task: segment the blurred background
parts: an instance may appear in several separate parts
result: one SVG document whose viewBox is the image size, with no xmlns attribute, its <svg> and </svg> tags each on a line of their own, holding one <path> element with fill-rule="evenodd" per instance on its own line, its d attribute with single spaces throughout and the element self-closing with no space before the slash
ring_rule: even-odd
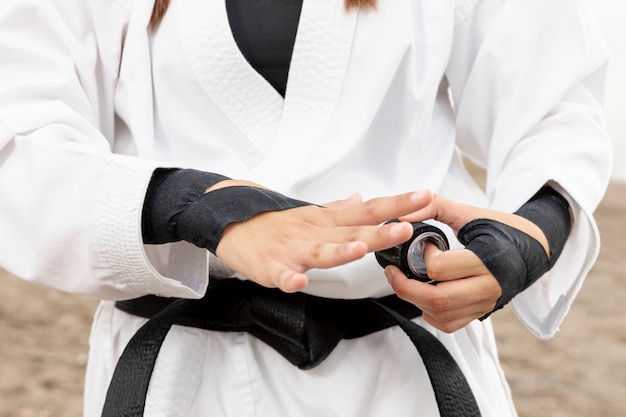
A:
<svg viewBox="0 0 626 417">
<path fill-rule="evenodd" d="M 606 102 L 607 125 L 615 145 L 614 178 L 626 182 L 626 48 L 626 2 L 622 0 L 590 0 L 593 11 L 596 16 L 611 53 L 611 62 L 608 75 L 608 85 L 606 95 Z"/>
<path fill-rule="evenodd" d="M 626 417 L 626 271 L 626 149 L 626 2 L 622 0 L 591 0 L 593 12 L 597 17 L 612 55 L 606 99 L 607 123 L 615 144 L 614 180 L 596 214 L 603 241 L 603 247 L 599 258 L 559 333 L 550 341 L 538 341 L 522 326 L 508 307 L 493 316 L 503 367 L 508 377 L 520 417 Z M 97 301 L 65 294 L 26 283 L 0 270 L 0 403 L 0 417 L 78 417 L 82 415 L 82 387 L 87 355 L 89 331 Z"/>
</svg>

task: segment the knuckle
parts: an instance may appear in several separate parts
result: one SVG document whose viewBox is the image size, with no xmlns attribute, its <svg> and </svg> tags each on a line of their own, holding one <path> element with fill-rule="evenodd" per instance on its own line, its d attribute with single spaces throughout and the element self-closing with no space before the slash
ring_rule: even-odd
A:
<svg viewBox="0 0 626 417">
<path fill-rule="evenodd" d="M 274 287 L 278 287 L 281 291 L 286 292 L 291 292 L 291 284 L 292 278 L 294 274 L 293 271 L 288 270 L 284 270 L 281 274 L 278 280 L 278 281 Z"/>
<path fill-rule="evenodd" d="M 426 264 L 427 276 L 436 281 L 441 281 L 444 276 L 445 269 L 445 265 L 439 257 L 432 257 Z"/>
<path fill-rule="evenodd" d="M 428 323 L 439 330 L 445 333 L 450 334 L 454 332 L 460 328 L 456 322 L 450 321 L 439 321 L 436 316 L 430 316 L 429 320 L 427 320 Z"/>
<path fill-rule="evenodd" d="M 360 228 L 354 227 L 349 227 L 351 228 L 344 229 L 343 235 L 341 237 L 342 241 L 347 243 L 348 242 L 352 242 L 365 239 L 368 237 L 364 234 L 364 230 Z"/>
<path fill-rule="evenodd" d="M 442 314 L 449 308 L 450 304 L 450 299 L 446 296 L 433 296 L 428 302 L 428 308 L 433 312 Z"/>
<path fill-rule="evenodd" d="M 453 318 L 451 314 L 450 313 L 446 311 L 441 311 L 443 312 L 432 312 L 431 314 L 433 318 L 437 323 L 444 324 L 448 322 Z"/>
<path fill-rule="evenodd" d="M 362 208 L 366 216 L 371 217 L 376 214 L 377 208 L 377 204 L 375 200 L 369 200 L 362 203 Z"/>
<path fill-rule="evenodd" d="M 502 296 L 503 290 L 502 292 L 502 287 L 498 285 L 498 286 L 486 292 L 485 297 L 489 300 L 497 300 Z"/>
<path fill-rule="evenodd" d="M 438 321 L 435 316 L 429 315 L 431 316 L 425 317 L 426 322 L 435 328 L 448 334 L 452 333 L 459 329 L 453 322 L 448 322 Z"/>
<path fill-rule="evenodd" d="M 490 284 L 484 291 L 486 298 L 491 299 L 496 299 L 500 298 L 503 292 L 502 286 L 500 284 L 494 276 L 493 279 L 490 280 Z"/>
<path fill-rule="evenodd" d="M 402 299 L 406 300 L 410 298 L 411 294 L 407 285 L 403 284 L 397 284 L 394 289 L 394 290 L 398 296 Z"/>
<path fill-rule="evenodd" d="M 276 277 L 273 279 L 264 279 L 265 283 L 259 282 L 262 285 L 272 288 L 272 287 L 277 288 L 283 288 L 285 283 L 288 281 L 290 274 L 289 270 L 282 267 L 272 274 Z"/>
<path fill-rule="evenodd" d="M 317 263 L 323 257 L 322 252 L 323 254 L 323 243 L 321 242 L 312 242 L 307 250 L 307 256 L 312 262 Z"/>
<path fill-rule="evenodd" d="M 445 323 L 440 323 L 439 329 L 444 332 L 448 334 L 450 334 L 458 330 L 458 326 L 453 323 L 449 322 L 443 322 Z"/>
</svg>

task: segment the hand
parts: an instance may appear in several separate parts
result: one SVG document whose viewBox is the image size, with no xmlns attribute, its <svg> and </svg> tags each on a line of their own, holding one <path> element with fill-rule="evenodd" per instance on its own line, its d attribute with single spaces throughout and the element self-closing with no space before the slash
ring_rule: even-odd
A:
<svg viewBox="0 0 626 417">
<path fill-rule="evenodd" d="M 430 244 L 425 253 L 425 261 L 429 277 L 440 283 L 435 286 L 409 279 L 396 267 L 387 267 L 385 273 L 392 287 L 399 297 L 416 305 L 423 311 L 424 321 L 445 332 L 453 332 L 465 326 L 473 320 L 484 316 L 492 311 L 501 295 L 502 290 L 497 280 L 474 253 L 466 249 L 451 250 L 443 252 Z M 434 194 L 431 203 L 416 212 L 400 218 L 401 220 L 415 222 L 431 218 L 447 224 L 457 233 L 466 223 L 479 218 L 493 219 L 506 224 L 530 235 L 540 242 L 548 254 L 549 248 L 546 237 L 536 225 L 528 220 L 514 214 L 500 212 L 462 204 Z"/>
<path fill-rule="evenodd" d="M 258 214 L 246 221 L 227 225 L 215 254 L 230 267 L 250 279 L 266 287 L 277 287 L 286 292 L 301 291 L 308 283 L 306 271 L 312 268 L 328 268 L 340 265 L 362 258 L 366 253 L 388 248 L 408 240 L 412 234 L 412 226 L 406 222 L 382 225 L 387 220 L 416 212 L 431 203 L 432 194 L 428 192 L 417 192 L 373 199 L 363 202 L 359 195 L 323 206 L 305 206 L 282 211 L 274 211 Z"/>
</svg>

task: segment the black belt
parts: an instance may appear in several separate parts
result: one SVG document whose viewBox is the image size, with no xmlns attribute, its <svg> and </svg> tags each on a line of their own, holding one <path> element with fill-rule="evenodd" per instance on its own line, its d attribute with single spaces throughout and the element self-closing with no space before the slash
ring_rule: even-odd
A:
<svg viewBox="0 0 626 417">
<path fill-rule="evenodd" d="M 212 282 L 202 300 L 171 299 L 148 296 L 133 300 L 117 302 L 116 307 L 129 313 L 150 319 L 130 340 L 119 360 L 108 390 L 102 417 L 142 417 L 149 383 L 158 353 L 166 335 L 173 324 L 220 331 L 245 331 L 264 341 L 300 369 L 310 369 L 322 362 L 342 339 L 357 338 L 398 324 L 409 337 L 421 356 L 432 384 L 441 417 L 479 417 L 480 412 L 470 387 L 457 364 L 442 343 L 429 332 L 409 319 L 421 316 L 421 311 L 413 305 L 403 301 L 394 295 L 377 299 L 340 300 L 317 297 L 301 293 L 287 294 L 275 289 L 268 289 L 248 281 L 226 279 Z"/>
</svg>

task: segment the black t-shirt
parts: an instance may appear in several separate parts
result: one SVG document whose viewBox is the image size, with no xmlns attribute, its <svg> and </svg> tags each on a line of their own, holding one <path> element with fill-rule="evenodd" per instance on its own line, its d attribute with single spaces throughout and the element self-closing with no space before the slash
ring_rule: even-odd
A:
<svg viewBox="0 0 626 417">
<path fill-rule="evenodd" d="M 229 21 L 234 38 L 241 52 L 253 68 L 261 75 L 283 96 L 285 95 L 290 64 L 302 6 L 302 0 L 227 0 L 226 4 Z"/>
</svg>

